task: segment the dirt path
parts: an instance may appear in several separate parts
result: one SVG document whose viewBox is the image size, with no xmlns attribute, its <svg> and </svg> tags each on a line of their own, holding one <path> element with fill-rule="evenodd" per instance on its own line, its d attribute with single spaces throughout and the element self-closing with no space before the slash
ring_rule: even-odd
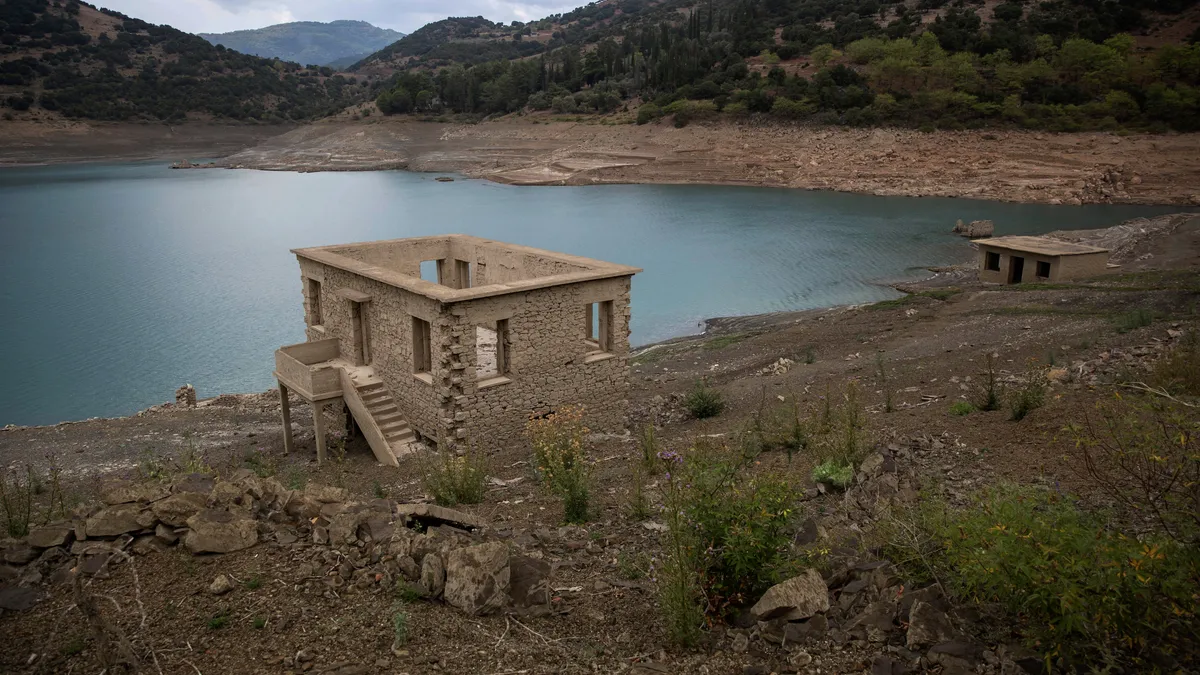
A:
<svg viewBox="0 0 1200 675">
<path fill-rule="evenodd" d="M 227 158 L 222 165 L 241 168 L 306 171 L 396 169 L 454 172 L 520 185 L 573 185 L 603 183 L 685 183 L 750 185 L 833 190 L 884 195 L 967 197 L 1022 202 L 1077 204 L 1098 203 L 1200 204 L 1200 134 L 1121 137 L 1105 133 L 1063 134 L 993 131 L 919 133 L 911 130 L 822 128 L 712 124 L 676 129 L 664 123 L 646 125 L 560 122 L 538 114 L 472 125 L 454 125 L 397 119 L 322 122 L 295 130 Z"/>
</svg>

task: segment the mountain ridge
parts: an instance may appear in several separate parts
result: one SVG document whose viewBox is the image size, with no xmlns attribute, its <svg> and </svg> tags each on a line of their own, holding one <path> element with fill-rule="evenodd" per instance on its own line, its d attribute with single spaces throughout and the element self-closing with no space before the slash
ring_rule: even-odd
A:
<svg viewBox="0 0 1200 675">
<path fill-rule="evenodd" d="M 249 29 L 220 33 L 197 33 L 200 37 L 215 45 L 219 44 L 242 53 L 268 58 L 277 58 L 302 64 L 337 67 L 342 64 L 349 65 L 406 37 L 405 33 L 375 26 L 365 21 L 351 20 L 338 20 L 330 22 L 302 21 L 277 24 L 256 29 Z"/>
</svg>

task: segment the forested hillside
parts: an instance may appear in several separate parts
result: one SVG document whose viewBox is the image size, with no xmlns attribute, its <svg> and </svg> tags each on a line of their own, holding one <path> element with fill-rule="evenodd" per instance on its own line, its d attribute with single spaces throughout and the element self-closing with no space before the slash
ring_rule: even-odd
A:
<svg viewBox="0 0 1200 675">
<path fill-rule="evenodd" d="M 863 0 L 608 0 L 537 22 L 504 26 L 479 19 L 451 19 L 420 30 L 355 66 L 362 71 L 392 67 L 391 81 L 378 92 L 377 102 L 384 113 L 448 111 L 481 114 L 508 113 L 522 108 L 610 112 L 637 100 L 639 123 L 670 115 L 677 125 L 702 117 L 758 115 L 844 125 L 890 124 L 950 129 L 996 125 L 1063 130 L 1099 129 L 1200 130 L 1200 17 L 1194 0 L 1135 0 L 1121 3 L 1074 0 L 979 2 L 924 0 L 897 3 Z"/>
<path fill-rule="evenodd" d="M 192 114 L 234 120 L 286 121 L 311 119 L 336 112 L 366 96 L 366 87 L 327 68 L 307 69 L 297 64 L 251 56 L 210 44 L 203 39 L 165 26 L 157 26 L 74 0 L 3 0 L 0 4 L 0 109 L 8 120 L 31 109 L 57 112 L 69 117 L 102 120 L 153 119 L 180 121 Z"/>
<path fill-rule="evenodd" d="M 242 53 L 269 58 L 276 58 L 301 64 L 314 64 L 320 66 L 335 66 L 340 63 L 351 64 L 380 49 L 404 37 L 403 33 L 374 26 L 364 21 L 334 21 L 329 23 L 315 22 L 293 22 L 256 29 L 217 34 L 201 33 L 200 37 L 215 45 L 219 44 Z"/>
</svg>

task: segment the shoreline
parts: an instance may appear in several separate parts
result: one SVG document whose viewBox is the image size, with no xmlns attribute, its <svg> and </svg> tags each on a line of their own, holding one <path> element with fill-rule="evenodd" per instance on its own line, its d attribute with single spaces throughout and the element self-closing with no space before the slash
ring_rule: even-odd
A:
<svg viewBox="0 0 1200 675">
<path fill-rule="evenodd" d="M 741 186 L 820 190 L 881 196 L 949 197 L 1018 203 L 1200 206 L 1200 134 L 1124 135 L 1094 132 L 1060 134 L 1003 130 L 922 132 L 893 128 L 869 129 L 721 123 L 694 124 L 679 130 L 664 124 L 635 125 L 564 121 L 538 113 L 469 125 L 390 118 L 361 121 L 325 120 L 299 127 L 86 123 L 0 125 L 0 168 L 133 161 L 215 159 L 215 167 L 298 172 L 403 170 L 418 173 L 450 173 L 512 186 L 572 186 L 616 184 Z"/>
</svg>

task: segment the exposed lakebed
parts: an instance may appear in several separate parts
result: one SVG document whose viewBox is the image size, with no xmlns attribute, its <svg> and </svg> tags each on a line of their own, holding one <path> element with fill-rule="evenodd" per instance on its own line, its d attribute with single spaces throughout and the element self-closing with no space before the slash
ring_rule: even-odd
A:
<svg viewBox="0 0 1200 675">
<path fill-rule="evenodd" d="M 481 181 L 436 182 L 431 175 L 391 172 L 298 174 L 245 171 L 168 171 L 162 163 L 5 169 L 0 173 L 0 311 L 7 321 L 0 338 L 4 377 L 0 381 L 0 424 L 45 424 L 65 420 L 126 414 L 169 399 L 176 386 L 191 382 L 203 396 L 269 388 L 275 347 L 303 340 L 300 278 L 290 248 L 450 232 L 466 233 L 643 267 L 633 289 L 633 343 L 644 344 L 698 330 L 706 317 L 801 309 L 885 299 L 897 294 L 877 281 L 920 277 L 924 266 L 959 262 L 971 255 L 965 241 L 948 233 L 955 220 L 993 219 L 999 235 L 1109 226 L 1130 218 L 1174 212 L 1178 207 L 1108 206 L 1067 207 L 951 199 L 923 199 L 733 187 L 626 185 L 583 187 L 509 187 Z"/>
</svg>

